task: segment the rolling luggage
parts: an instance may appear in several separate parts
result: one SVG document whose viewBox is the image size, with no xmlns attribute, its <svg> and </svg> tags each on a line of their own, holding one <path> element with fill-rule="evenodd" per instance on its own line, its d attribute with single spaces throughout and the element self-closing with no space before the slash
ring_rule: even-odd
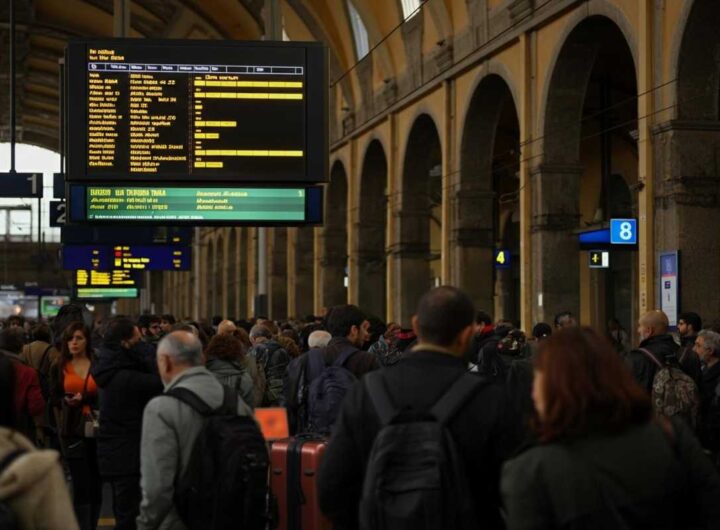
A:
<svg viewBox="0 0 720 530">
<path fill-rule="evenodd" d="M 271 492 L 277 509 L 275 529 L 280 530 L 332 530 L 332 524 L 320 511 L 318 502 L 317 479 L 320 464 L 327 442 L 324 437 L 313 435 L 299 435 L 299 436 L 273 442 L 271 448 Z"/>
</svg>

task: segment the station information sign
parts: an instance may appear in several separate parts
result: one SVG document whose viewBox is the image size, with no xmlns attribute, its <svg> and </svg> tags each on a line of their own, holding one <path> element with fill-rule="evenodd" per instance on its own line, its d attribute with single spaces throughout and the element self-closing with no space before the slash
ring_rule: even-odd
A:
<svg viewBox="0 0 720 530">
<path fill-rule="evenodd" d="M 191 262 L 191 247 L 162 246 L 158 245 L 150 246 L 122 245 L 115 246 L 93 245 L 65 245 L 62 250 L 63 256 L 63 269 L 68 270 L 97 270 L 104 271 L 116 269 L 124 269 L 140 271 L 146 270 L 185 271 L 190 270 Z"/>
<path fill-rule="evenodd" d="M 137 272 L 132 270 L 124 269 L 118 269 L 107 271 L 103 271 L 91 269 L 81 269 L 75 271 L 75 285 L 78 287 L 139 287 L 140 280 Z"/>
<path fill-rule="evenodd" d="M 70 187 L 71 201 L 70 219 L 74 222 L 113 223 L 131 223 L 210 224 L 226 225 L 231 224 L 266 225 L 310 225 L 323 223 L 323 190 L 321 186 L 297 187 L 194 187 L 145 186 L 141 187 L 117 185 L 74 185 Z"/>
<path fill-rule="evenodd" d="M 326 182 L 328 173 L 327 104 L 327 50 L 321 43 L 249 42 L 233 41 L 223 42 L 132 39 L 72 40 L 66 54 L 69 103 L 68 113 L 69 127 L 68 180 L 170 183 L 181 181 L 286 182 Z"/>
<path fill-rule="evenodd" d="M 82 288 L 80 287 L 76 289 L 75 296 L 76 298 L 86 300 L 112 300 L 120 298 L 139 298 L 139 289 L 127 287 L 111 288 L 96 287 Z"/>
</svg>

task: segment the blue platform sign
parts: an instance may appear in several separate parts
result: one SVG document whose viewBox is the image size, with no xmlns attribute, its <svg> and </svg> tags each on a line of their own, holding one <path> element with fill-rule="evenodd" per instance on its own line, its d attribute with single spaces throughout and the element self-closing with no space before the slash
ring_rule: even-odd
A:
<svg viewBox="0 0 720 530">
<path fill-rule="evenodd" d="M 43 198 L 43 173 L 22 173 L 16 172 L 14 173 L 0 173 L 0 197 L 7 198 Z"/>
<path fill-rule="evenodd" d="M 509 249 L 495 249 L 494 254 L 494 265 L 496 269 L 510 269 L 512 266 L 511 253 Z"/>
<path fill-rule="evenodd" d="M 638 241 L 637 226 L 637 219 L 610 219 L 610 243 L 613 245 L 637 245 Z"/>
<path fill-rule="evenodd" d="M 676 250 L 669 252 L 663 252 L 659 254 L 660 309 L 667 315 L 669 321 L 670 327 L 676 328 L 678 320 L 680 298 L 679 293 L 679 254 Z"/>
</svg>

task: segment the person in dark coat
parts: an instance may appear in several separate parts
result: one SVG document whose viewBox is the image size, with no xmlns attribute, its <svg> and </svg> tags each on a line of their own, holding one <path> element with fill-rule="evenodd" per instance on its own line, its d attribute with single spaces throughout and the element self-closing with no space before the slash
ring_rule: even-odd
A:
<svg viewBox="0 0 720 530">
<path fill-rule="evenodd" d="M 296 358 L 289 364 L 284 384 L 284 392 L 290 425 L 291 433 L 302 432 L 308 426 L 305 412 L 307 390 L 311 382 L 322 373 L 325 366 L 330 366 L 342 355 L 350 354 L 344 367 L 359 379 L 367 373 L 381 367 L 376 355 L 360 350 L 367 339 L 369 324 L 364 313 L 355 305 L 343 305 L 331 308 L 327 321 L 327 328 L 332 337 L 324 348 L 315 348 Z"/>
<path fill-rule="evenodd" d="M 681 343 L 679 355 L 679 363 L 684 372 L 692 378 L 700 386 L 702 375 L 702 368 L 701 361 L 694 349 L 694 345 L 699 332 L 702 330 L 702 319 L 697 313 L 691 312 L 679 314 L 677 327 Z"/>
<path fill-rule="evenodd" d="M 99 349 L 97 362 L 93 365 L 92 374 L 100 390 L 100 422 L 97 443 L 98 461 L 101 478 L 112 485 L 114 512 L 117 530 L 135 529 L 141 497 L 140 484 L 140 449 L 143 412 L 146 405 L 152 398 L 162 393 L 163 387 L 153 360 L 136 349 L 141 340 L 141 334 L 134 322 L 125 318 L 117 318 L 108 323 L 104 339 L 104 345 Z"/>
<path fill-rule="evenodd" d="M 669 323 L 666 314 L 661 311 L 657 310 L 648 312 L 640 318 L 638 325 L 638 331 L 641 341 L 638 349 L 631 350 L 625 357 L 625 361 L 635 379 L 650 395 L 652 391 L 652 387 L 655 376 L 660 368 L 652 359 L 648 358 L 649 353 L 662 364 L 668 364 L 678 366 L 678 346 L 668 332 Z"/>
<path fill-rule="evenodd" d="M 654 419 L 649 397 L 625 369 L 610 343 L 591 329 L 560 330 L 545 342 L 535 360 L 533 399 L 537 415 L 536 422 L 539 443 L 504 465 L 501 488 L 506 511 L 508 530 L 582 530 L 627 529 L 680 530 L 720 528 L 720 479 L 691 432 L 682 421 Z"/>
<path fill-rule="evenodd" d="M 704 448 L 712 453 L 716 464 L 720 464 L 720 334 L 709 330 L 701 330 L 694 343 L 694 350 L 703 363 L 703 371 L 699 387 L 701 400 L 698 436 Z"/>
<path fill-rule="evenodd" d="M 467 295 L 452 287 L 438 287 L 426 293 L 420 302 L 413 326 L 418 337 L 418 344 L 396 364 L 379 372 L 377 377 L 381 377 L 397 409 L 424 412 L 430 409 L 436 402 L 468 370 L 464 358 L 473 334 L 473 305 Z M 479 528 L 502 529 L 498 484 L 501 464 L 516 443 L 510 438 L 512 429 L 508 427 L 509 411 L 504 390 L 501 385 L 488 380 L 449 422 L 449 429 L 459 450 L 461 461 L 467 470 L 466 480 L 470 488 Z M 336 530 L 356 529 L 358 525 L 358 506 L 368 459 L 375 439 L 382 426 L 365 385 L 357 383 L 347 395 L 322 462 L 317 483 L 321 510 L 333 521 Z"/>
</svg>

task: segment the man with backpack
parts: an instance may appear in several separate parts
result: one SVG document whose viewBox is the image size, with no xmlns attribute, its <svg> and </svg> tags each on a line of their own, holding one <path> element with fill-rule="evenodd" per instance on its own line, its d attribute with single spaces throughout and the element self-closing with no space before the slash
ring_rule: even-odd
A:
<svg viewBox="0 0 720 530">
<path fill-rule="evenodd" d="M 421 298 L 413 324 L 419 343 L 393 367 L 366 375 L 362 382 L 352 387 L 344 401 L 321 466 L 318 485 L 321 510 L 333 521 L 336 529 L 438 529 L 503 528 L 500 511 L 499 480 L 501 463 L 515 445 L 506 395 L 501 386 L 468 372 L 463 359 L 473 334 L 473 305 L 466 293 L 448 286 L 432 289 Z"/>
<path fill-rule="evenodd" d="M 266 446 L 249 408 L 235 392 L 223 386 L 202 364 L 202 346 L 198 338 L 189 332 L 175 331 L 163 338 L 158 345 L 157 366 L 165 388 L 164 394 L 151 400 L 144 411 L 141 448 L 141 479 L 142 499 L 137 525 L 138 530 L 202 528 L 209 530 L 231 528 L 259 530 L 265 526 L 268 458 Z"/>
<path fill-rule="evenodd" d="M 264 324 L 257 324 L 251 328 L 249 336 L 253 346 L 248 353 L 250 357 L 255 359 L 259 370 L 262 369 L 265 377 L 265 389 L 261 403 L 255 403 L 255 406 L 268 407 L 284 406 L 283 382 L 290 359 L 289 354 L 273 337 L 271 329 Z M 268 321 L 268 325 L 275 325 Z"/>
<path fill-rule="evenodd" d="M 624 359 L 635 379 L 651 396 L 654 409 L 659 416 L 682 416 L 691 427 L 695 428 L 699 411 L 700 401 L 697 383 L 681 369 L 678 359 L 679 348 L 672 336 L 668 333 L 669 323 L 667 315 L 663 311 L 655 310 L 647 313 L 640 318 L 638 324 L 638 333 L 641 341 L 639 347 L 629 352 Z"/>
<path fill-rule="evenodd" d="M 360 349 L 367 339 L 369 323 L 364 313 L 353 304 L 332 307 L 327 318 L 327 329 L 332 337 L 326 347 L 313 349 L 292 361 L 288 369 L 288 381 L 286 387 L 286 394 L 288 413 L 293 434 L 307 431 L 324 434 L 329 434 L 338 414 L 340 404 L 346 393 L 353 384 L 367 373 L 380 367 L 377 357 Z"/>
</svg>

